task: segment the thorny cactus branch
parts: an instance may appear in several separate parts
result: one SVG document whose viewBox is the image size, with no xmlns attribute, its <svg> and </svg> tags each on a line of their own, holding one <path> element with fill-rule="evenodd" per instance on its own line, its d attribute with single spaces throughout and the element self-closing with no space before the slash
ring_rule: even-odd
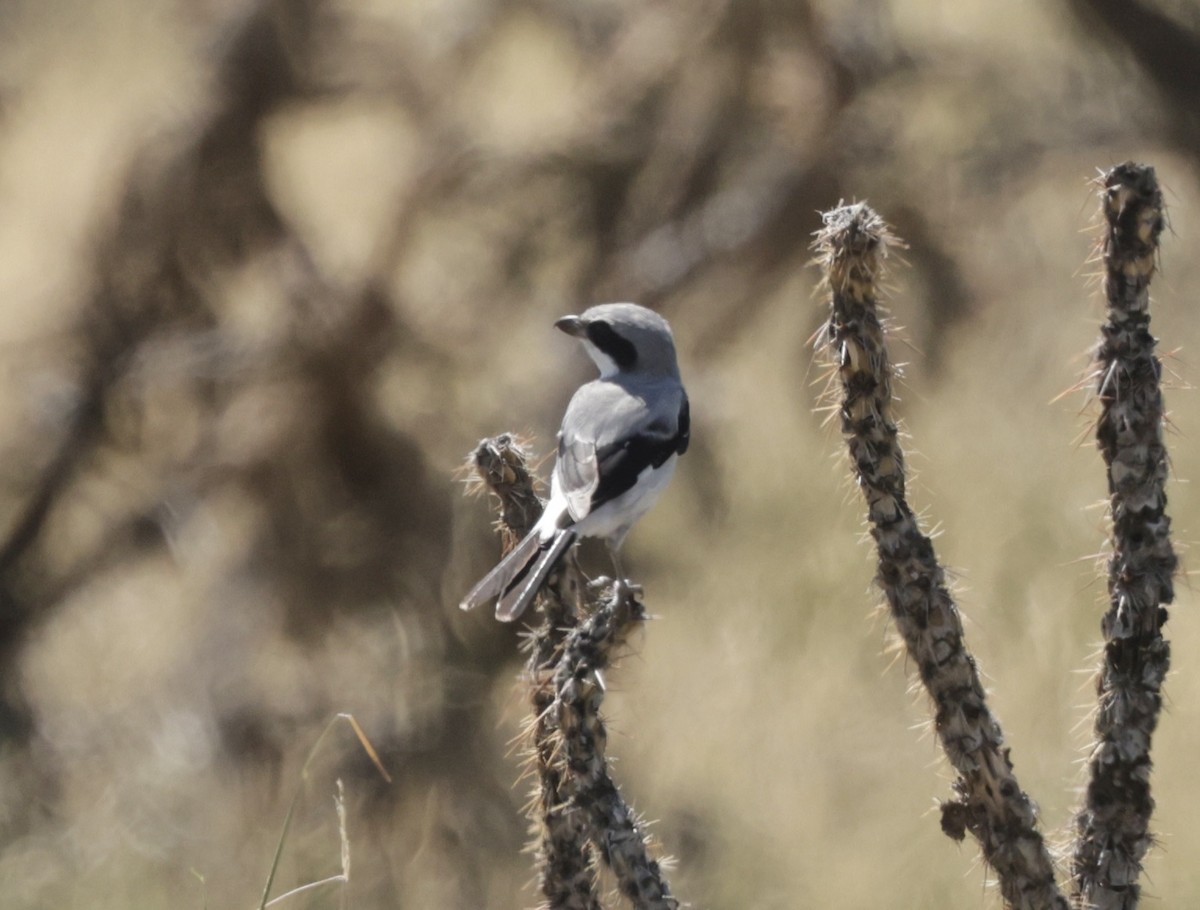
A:
<svg viewBox="0 0 1200 910">
<path fill-rule="evenodd" d="M 547 910 L 599 910 L 593 859 L 585 817 L 572 810 L 570 779 L 564 767 L 555 711 L 554 668 L 561 654 L 564 635 L 576 622 L 574 612 L 563 595 L 571 585 L 578 585 L 579 575 L 572 564 L 544 589 L 540 601 L 544 622 L 530 634 L 527 666 L 532 712 L 527 731 L 532 741 L 531 760 L 537 784 L 528 810 L 534 829 L 539 888 Z M 543 504 L 535 491 L 525 449 L 511 434 L 482 440 L 470 456 L 470 463 L 480 481 L 499 500 L 500 516 L 498 523 L 507 548 L 527 534 L 541 514 Z"/>
<path fill-rule="evenodd" d="M 533 710 L 530 723 L 533 746 L 533 761 L 538 782 L 530 813 L 534 821 L 537 841 L 535 852 L 538 859 L 538 884 L 548 910 L 599 910 L 594 855 L 590 845 L 587 821 L 575 808 L 573 781 L 565 766 L 559 720 L 555 710 L 554 669 L 562 655 L 563 637 L 575 621 L 556 590 L 541 595 L 545 620 L 529 640 L 530 655 L 527 664 Z"/>
<path fill-rule="evenodd" d="M 497 521 L 506 552 L 518 540 L 528 533 L 541 515 L 544 505 L 535 490 L 535 481 L 527 462 L 528 456 L 520 440 L 512 434 L 503 434 L 481 440 L 468 458 L 469 466 L 482 486 L 497 497 L 500 513 Z"/>
<path fill-rule="evenodd" d="M 646 618 L 644 606 L 629 589 L 606 585 L 582 585 L 582 574 L 569 556 L 568 563 L 542 591 L 540 602 L 546 621 L 531 634 L 528 674 L 531 683 L 533 756 L 538 786 L 530 807 L 537 833 L 536 853 L 539 859 L 539 886 L 547 907 L 565 910 L 599 910 L 592 847 L 615 874 L 620 891 L 637 910 L 676 910 L 678 906 L 658 863 L 649 855 L 647 840 L 632 808 L 624 801 L 610 775 L 605 750 L 607 733 L 599 710 L 605 694 L 601 676 L 630 635 Z M 481 483 L 499 498 L 502 512 L 500 524 L 509 545 L 532 527 L 541 511 L 523 448 L 510 434 L 483 440 L 469 458 Z M 576 605 L 586 600 L 587 619 L 580 621 Z M 600 593 L 606 589 L 610 595 L 601 602 Z"/>
<path fill-rule="evenodd" d="M 607 733 L 599 710 L 605 694 L 600 674 L 611 662 L 612 657 L 646 616 L 643 604 L 626 589 L 622 594 L 613 593 L 587 619 L 569 633 L 554 681 L 567 766 L 574 779 L 574 808 L 589 818 L 594 844 L 617 878 L 619 889 L 637 910 L 676 910 L 679 906 L 658 863 L 649 855 L 646 837 L 631 807 L 624 801 L 609 773 L 605 751 Z"/>
<path fill-rule="evenodd" d="M 1006 906 L 1019 910 L 1066 910 L 1068 903 L 1056 884 L 1053 862 L 1037 825 L 1036 807 L 1018 784 L 999 723 L 989 709 L 975 660 L 966 649 L 960 615 L 948 589 L 930 538 L 923 534 L 905 495 L 905 467 L 892 408 L 892 372 L 879 311 L 878 286 L 889 245 L 896 242 L 885 224 L 865 203 L 828 211 L 815 243 L 830 293 L 831 315 L 824 335 L 841 387 L 840 417 L 854 473 L 867 503 L 869 521 L 878 556 L 878 579 L 906 648 L 934 705 L 936 734 L 958 777 L 953 786 L 958 798 L 942 805 L 942 827 L 948 835 L 960 841 L 968 830 L 978 839 L 985 861 L 995 870 Z"/>
<path fill-rule="evenodd" d="M 1162 634 L 1178 562 L 1171 543 L 1164 488 L 1169 464 L 1163 441 L 1164 406 L 1160 388 L 1161 367 L 1149 329 L 1149 285 L 1157 264 L 1158 240 L 1164 226 L 1164 202 L 1152 167 L 1127 162 L 1102 175 L 1102 212 L 1105 222 L 1102 249 L 1107 316 L 1097 354 L 1101 410 L 1095 434 L 1107 468 L 1112 524 L 1112 556 L 1108 563 L 1109 606 L 1101 625 L 1106 644 L 1097 682 L 1098 702 L 1085 803 L 1076 820 L 1077 837 L 1072 866 L 1076 904 L 1100 910 L 1132 910 L 1139 902 L 1141 862 L 1152 841 L 1148 825 L 1154 806 L 1150 791 L 1150 746 L 1161 705 L 1161 687 L 1169 668 L 1169 646 Z"/>
</svg>

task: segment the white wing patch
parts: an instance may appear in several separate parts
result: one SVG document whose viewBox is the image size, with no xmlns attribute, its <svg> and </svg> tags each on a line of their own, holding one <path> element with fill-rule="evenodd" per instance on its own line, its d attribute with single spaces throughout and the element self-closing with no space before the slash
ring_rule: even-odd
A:
<svg viewBox="0 0 1200 910">
<path fill-rule="evenodd" d="M 560 489 L 566 500 L 568 512 L 573 521 L 578 521 L 590 513 L 593 495 L 600 481 L 595 445 L 592 441 L 576 440 L 572 443 L 561 445 L 556 467 L 559 477 Z"/>
</svg>

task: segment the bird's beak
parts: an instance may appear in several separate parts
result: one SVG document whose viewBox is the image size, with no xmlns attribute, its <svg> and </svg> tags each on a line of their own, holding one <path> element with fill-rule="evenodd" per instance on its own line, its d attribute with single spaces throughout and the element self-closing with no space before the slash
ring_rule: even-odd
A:
<svg viewBox="0 0 1200 910">
<path fill-rule="evenodd" d="M 561 318 L 554 323 L 555 327 L 567 334 L 576 337 L 583 337 L 586 333 L 586 324 L 580 317 L 572 315 Z"/>
</svg>

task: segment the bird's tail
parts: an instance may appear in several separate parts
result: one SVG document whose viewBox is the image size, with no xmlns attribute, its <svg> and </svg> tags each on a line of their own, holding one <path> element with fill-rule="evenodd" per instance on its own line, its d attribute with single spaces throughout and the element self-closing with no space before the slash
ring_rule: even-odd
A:
<svg viewBox="0 0 1200 910">
<path fill-rule="evenodd" d="M 460 603 L 460 609 L 468 610 L 498 597 L 495 616 L 498 620 L 507 622 L 516 620 L 531 603 L 550 573 L 577 537 L 571 529 L 561 529 L 543 543 L 536 528 L 523 539 L 486 575 L 471 590 Z"/>
</svg>

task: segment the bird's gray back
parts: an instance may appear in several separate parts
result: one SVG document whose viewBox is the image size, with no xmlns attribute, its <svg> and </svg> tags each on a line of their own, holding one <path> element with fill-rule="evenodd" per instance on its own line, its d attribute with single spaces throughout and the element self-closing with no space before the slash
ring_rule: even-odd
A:
<svg viewBox="0 0 1200 910">
<path fill-rule="evenodd" d="M 559 438 L 558 455 L 554 471 L 557 484 L 567 500 L 571 518 L 578 521 L 598 505 L 628 488 L 642 470 L 680 448 L 681 419 L 687 412 L 685 393 L 680 382 L 671 378 L 648 379 L 620 375 L 612 380 L 594 380 L 578 389 L 568 407 Z"/>
</svg>

